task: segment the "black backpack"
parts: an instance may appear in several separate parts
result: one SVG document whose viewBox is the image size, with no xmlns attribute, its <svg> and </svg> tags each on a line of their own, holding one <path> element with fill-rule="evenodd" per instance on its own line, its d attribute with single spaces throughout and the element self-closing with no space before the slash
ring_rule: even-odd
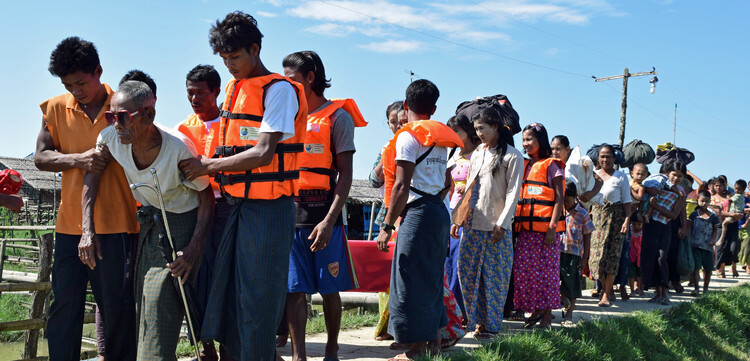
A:
<svg viewBox="0 0 750 361">
<path fill-rule="evenodd" d="M 506 95 L 500 94 L 491 96 L 483 97 L 470 101 L 465 101 L 459 104 L 455 113 L 457 115 L 464 115 L 470 120 L 472 120 L 474 115 L 485 108 L 490 107 L 497 110 L 503 122 L 503 124 L 510 128 L 511 134 L 515 135 L 521 131 L 519 116 L 508 99 Z"/>
</svg>

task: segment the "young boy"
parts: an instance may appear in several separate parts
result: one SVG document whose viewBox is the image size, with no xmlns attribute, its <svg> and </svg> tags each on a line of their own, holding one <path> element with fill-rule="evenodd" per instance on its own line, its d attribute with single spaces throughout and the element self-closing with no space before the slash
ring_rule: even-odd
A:
<svg viewBox="0 0 750 361">
<path fill-rule="evenodd" d="M 703 277 L 704 283 L 703 294 L 707 292 L 713 267 L 713 248 L 718 231 L 719 217 L 707 208 L 711 198 L 710 193 L 704 190 L 699 192 L 697 200 L 698 206 L 696 210 L 690 214 L 688 221 L 688 225 L 691 232 L 691 244 L 693 255 L 695 262 L 695 269 L 692 278 L 695 289 L 691 292 L 691 296 L 698 296 L 699 289 L 698 278 L 698 272 L 703 267 Z"/>
<path fill-rule="evenodd" d="M 593 223 L 589 214 L 577 201 L 577 190 L 575 182 L 567 182 L 565 189 L 566 231 L 563 235 L 561 245 L 560 270 L 561 285 L 560 290 L 563 301 L 567 306 L 563 311 L 563 324 L 572 324 L 572 313 L 575 308 L 576 299 L 581 297 L 581 272 L 588 262 L 591 234 L 594 229 Z"/>
<path fill-rule="evenodd" d="M 643 212 L 643 208 L 647 205 L 649 199 L 644 199 L 646 189 L 643 184 L 643 181 L 649 176 L 649 172 L 646 165 L 642 163 L 638 163 L 633 166 L 630 172 L 632 180 L 630 185 L 631 195 L 634 201 L 638 201 L 637 211 Z"/>
<path fill-rule="evenodd" d="M 630 263 L 628 272 L 629 280 L 629 285 L 634 295 L 643 296 L 644 292 L 640 267 L 640 252 L 643 233 L 643 218 L 642 214 L 638 212 L 634 212 L 630 217 L 630 230 L 628 235 L 630 238 Z"/>
<path fill-rule="evenodd" d="M 745 200 L 744 193 L 747 186 L 747 182 L 741 179 L 735 183 L 734 188 L 734 194 L 730 199 L 728 210 L 728 212 L 737 213 L 743 213 L 745 208 Z M 722 226 L 721 233 L 720 237 L 717 243 L 722 244 L 726 238 L 727 230 L 728 226 L 733 223 L 737 222 L 736 218 L 730 217 L 725 217 L 722 222 Z"/>
</svg>

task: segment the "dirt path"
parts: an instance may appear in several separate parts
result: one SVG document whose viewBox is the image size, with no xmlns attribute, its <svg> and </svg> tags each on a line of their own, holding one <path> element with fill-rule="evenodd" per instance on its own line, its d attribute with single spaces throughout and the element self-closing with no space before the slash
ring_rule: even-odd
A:
<svg viewBox="0 0 750 361">
<path fill-rule="evenodd" d="M 622 316 L 635 311 L 665 309 L 684 302 L 691 302 L 695 298 L 688 295 L 691 290 L 687 289 L 683 294 L 670 293 L 671 306 L 664 306 L 646 302 L 649 298 L 653 296 L 653 292 L 648 292 L 642 297 L 634 297 L 627 301 L 622 301 L 618 298 L 610 308 L 602 308 L 597 306 L 598 299 L 590 297 L 591 290 L 584 291 L 584 297 L 577 302 L 578 310 L 573 314 L 574 320 L 602 318 Z M 388 349 L 391 341 L 384 341 L 380 342 L 373 339 L 374 327 L 361 328 L 340 333 L 339 343 L 340 347 L 339 356 L 341 360 L 351 360 L 364 361 L 386 359 L 404 351 L 396 351 Z M 322 360 L 326 341 L 326 333 L 308 336 L 306 343 L 308 360 L 317 361 Z M 750 276 L 740 271 L 740 278 L 711 279 L 711 291 L 718 291 L 750 281 Z M 466 348 L 475 348 L 481 345 L 478 341 L 469 335 L 468 335 L 447 353 L 460 351 Z M 523 322 L 505 321 L 503 325 L 503 333 L 528 332 L 523 330 Z M 287 346 L 277 349 L 285 360 L 291 360 L 291 348 L 288 343 Z M 559 309 L 552 312 L 555 317 L 553 321 L 553 327 L 560 327 L 561 314 Z M 727 268 L 727 275 L 732 274 Z"/>
</svg>

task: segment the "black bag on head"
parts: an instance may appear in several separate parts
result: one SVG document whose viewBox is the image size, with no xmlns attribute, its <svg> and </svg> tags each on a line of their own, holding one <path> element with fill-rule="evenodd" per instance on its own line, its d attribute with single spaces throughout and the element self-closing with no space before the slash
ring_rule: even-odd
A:
<svg viewBox="0 0 750 361">
<path fill-rule="evenodd" d="M 481 97 L 471 101 L 465 101 L 459 104 L 454 115 L 464 115 L 471 121 L 474 115 L 488 107 L 492 108 L 498 111 L 504 124 L 509 128 L 512 135 L 518 134 L 521 130 L 519 116 L 508 99 L 506 95 L 500 94 L 491 96 Z"/>
</svg>

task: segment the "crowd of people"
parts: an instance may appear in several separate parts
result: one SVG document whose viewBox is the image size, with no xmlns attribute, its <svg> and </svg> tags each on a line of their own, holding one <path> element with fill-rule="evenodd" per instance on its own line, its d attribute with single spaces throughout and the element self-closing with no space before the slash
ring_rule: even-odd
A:
<svg viewBox="0 0 750 361">
<path fill-rule="evenodd" d="M 204 360 L 278 360 L 276 349 L 291 339 L 294 360 L 305 360 L 306 294 L 321 293 L 328 337 L 324 359 L 337 360 L 342 305 L 339 292 L 358 288 L 356 268 L 350 261 L 342 212 L 353 178 L 354 128 L 368 125 L 352 99 L 327 99 L 323 94 L 330 85 L 321 58 L 312 50 L 292 53 L 282 60 L 284 75 L 270 72 L 260 59 L 262 35 L 253 16 L 237 11 L 216 22 L 209 31 L 209 43 L 233 77 L 225 86 L 225 100 L 218 105 L 222 79 L 211 65 L 197 65 L 186 75 L 186 94 L 194 112 L 172 130 L 155 121 L 156 83 L 139 69 L 125 74 L 115 91 L 100 80 L 102 69 L 95 45 L 77 37 L 64 38 L 51 53 L 49 72 L 60 79 L 67 92 L 42 102 L 43 123 L 37 139 L 35 162 L 40 170 L 62 172 L 62 200 L 57 219 L 52 284 L 54 296 L 47 325 L 50 360 L 79 360 L 86 286 L 89 282 L 97 303 L 97 336 L 101 360 L 174 360 L 187 303 L 191 333 Z M 652 301 L 668 305 L 668 289 L 683 293 L 677 262 L 680 240 L 688 236 L 694 261 L 691 282 L 698 296 L 701 269 L 705 293 L 714 268 L 722 278 L 727 264 L 736 278 L 738 264 L 750 264 L 744 180 L 728 190 L 725 176 L 703 182 L 677 160 L 665 162 L 658 174 L 650 175 L 645 164 L 635 164 L 629 176 L 616 168 L 616 147 L 600 146 L 592 184 L 584 189 L 569 175 L 570 142 L 566 136 L 549 137 L 548 128 L 538 122 L 523 126 L 521 150 L 515 147 L 512 128 L 495 108 L 486 108 L 470 116 L 456 115 L 445 123 L 431 120 L 440 94 L 437 85 L 422 78 L 408 85 L 404 100 L 387 105 L 386 119 L 394 135 L 381 151 L 370 175 L 371 184 L 384 192 L 376 247 L 384 252 L 395 239 L 389 291 L 381 295 L 381 319 L 376 336 L 380 340 L 395 339 L 390 348 L 408 350 L 392 360 L 405 360 L 451 347 L 468 332 L 480 340 L 497 337 L 504 319 L 524 320 L 525 327 L 549 328 L 553 310 L 562 308 L 564 322 L 570 322 L 587 275 L 596 280 L 600 307 L 612 305 L 618 284 L 621 299 L 655 289 Z M 18 211 L 20 197 L 1 196 L 2 206 Z M 129 186 L 143 183 L 159 184 L 156 190 Z M 177 290 L 176 279 L 188 290 L 189 300 Z"/>
</svg>

